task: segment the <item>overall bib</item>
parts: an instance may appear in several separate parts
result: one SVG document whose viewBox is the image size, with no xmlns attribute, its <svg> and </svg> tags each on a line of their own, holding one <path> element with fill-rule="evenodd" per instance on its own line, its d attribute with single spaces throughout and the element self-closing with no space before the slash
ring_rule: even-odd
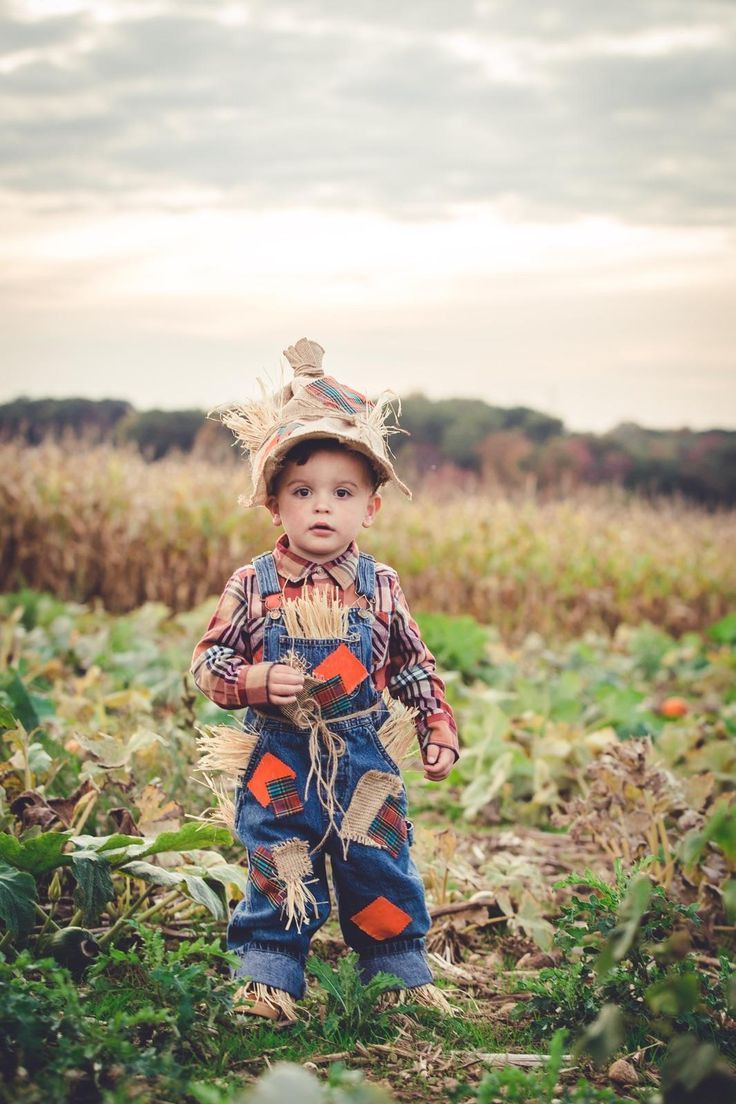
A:
<svg viewBox="0 0 736 1104">
<path fill-rule="evenodd" d="M 238 786 L 235 804 L 235 829 L 248 854 L 249 875 L 246 893 L 233 911 L 227 930 L 227 945 L 241 957 L 235 975 L 284 990 L 296 998 L 303 997 L 305 961 L 311 938 L 331 913 L 324 855 L 330 856 L 340 923 L 345 942 L 359 954 L 359 968 L 364 982 L 382 970 L 396 975 L 407 989 L 432 982 L 423 942 L 430 924 L 422 881 L 410 854 L 411 826 L 407 820 L 407 797 L 398 767 L 385 749 L 377 732 L 389 714 L 369 675 L 371 664 L 375 564 L 372 557 L 361 552 L 356 580 L 359 607 L 350 607 L 346 638 L 315 639 L 288 635 L 280 606 L 281 590 L 272 553 L 254 559 L 259 594 L 265 606 L 264 661 L 280 663 L 296 653 L 309 673 L 319 667 L 321 716 L 330 732 L 310 757 L 310 730 L 296 725 L 280 712 L 247 710 L 243 724 L 258 733 L 257 741 Z M 321 799 L 319 781 L 334 772 L 332 816 Z M 339 749 L 331 761 L 327 750 L 331 734 Z M 314 757 L 318 755 L 320 771 L 315 776 Z"/>
</svg>

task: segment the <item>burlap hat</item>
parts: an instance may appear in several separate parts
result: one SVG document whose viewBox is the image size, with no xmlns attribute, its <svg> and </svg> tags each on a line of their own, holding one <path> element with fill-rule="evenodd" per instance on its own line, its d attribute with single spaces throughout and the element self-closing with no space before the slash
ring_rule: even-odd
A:
<svg viewBox="0 0 736 1104">
<path fill-rule="evenodd" d="M 268 496 L 267 488 L 284 455 L 297 443 L 312 438 L 334 438 L 370 458 L 384 482 L 392 482 L 410 498 L 412 493 L 397 476 L 390 458 L 386 438 L 390 432 L 400 432 L 397 426 L 388 424 L 387 417 L 394 413 L 392 400 L 396 397 L 386 392 L 373 403 L 360 393 L 324 374 L 322 367 L 323 347 L 316 342 L 302 338 L 283 352 L 294 372 L 292 381 L 275 393 L 269 394 L 261 381 L 261 398 L 229 406 L 217 413 L 249 454 L 253 487 L 247 506 L 264 505 Z"/>
</svg>

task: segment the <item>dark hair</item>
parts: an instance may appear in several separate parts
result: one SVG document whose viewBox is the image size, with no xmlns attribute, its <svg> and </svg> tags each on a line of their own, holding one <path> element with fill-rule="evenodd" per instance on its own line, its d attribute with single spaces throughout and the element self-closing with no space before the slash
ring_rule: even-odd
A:
<svg viewBox="0 0 736 1104">
<path fill-rule="evenodd" d="M 281 476 L 286 465 L 291 462 L 299 466 L 306 464 L 316 452 L 324 451 L 337 453 L 342 452 L 354 457 L 361 461 L 375 493 L 385 481 L 384 477 L 366 454 L 345 444 L 336 438 L 315 437 L 300 441 L 287 451 L 279 462 L 269 481 L 267 490 L 269 495 L 277 494 Z"/>
</svg>

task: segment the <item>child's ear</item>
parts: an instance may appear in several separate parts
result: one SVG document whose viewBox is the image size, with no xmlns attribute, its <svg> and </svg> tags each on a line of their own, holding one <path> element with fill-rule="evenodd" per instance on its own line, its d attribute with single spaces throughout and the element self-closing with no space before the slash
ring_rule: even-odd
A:
<svg viewBox="0 0 736 1104">
<path fill-rule="evenodd" d="M 270 496 L 266 501 L 265 505 L 271 514 L 273 524 L 277 526 L 281 525 L 281 519 L 278 507 L 278 503 L 275 496 Z"/>
<path fill-rule="evenodd" d="M 382 500 L 379 494 L 374 494 L 369 500 L 366 508 L 366 512 L 361 525 L 366 528 L 371 526 L 382 505 Z"/>
</svg>

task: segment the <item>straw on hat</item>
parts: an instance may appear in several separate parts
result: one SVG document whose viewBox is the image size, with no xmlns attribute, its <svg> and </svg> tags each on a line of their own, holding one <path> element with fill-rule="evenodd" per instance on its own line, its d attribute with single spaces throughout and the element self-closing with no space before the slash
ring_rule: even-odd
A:
<svg viewBox="0 0 736 1104">
<path fill-rule="evenodd" d="M 293 380 L 279 391 L 270 394 L 260 380 L 261 398 L 229 406 L 217 414 L 249 453 L 254 491 L 246 505 L 265 505 L 271 480 L 285 454 L 300 441 L 317 438 L 332 438 L 365 455 L 378 471 L 382 482 L 392 482 L 410 498 L 412 493 L 398 477 L 389 456 L 387 437 L 391 432 L 402 432 L 397 425 L 388 423 L 388 416 L 395 413 L 392 403 L 397 397 L 386 391 L 374 401 L 331 377 L 325 376 L 322 367 L 323 347 L 317 342 L 302 338 L 283 352 L 294 372 Z"/>
</svg>

